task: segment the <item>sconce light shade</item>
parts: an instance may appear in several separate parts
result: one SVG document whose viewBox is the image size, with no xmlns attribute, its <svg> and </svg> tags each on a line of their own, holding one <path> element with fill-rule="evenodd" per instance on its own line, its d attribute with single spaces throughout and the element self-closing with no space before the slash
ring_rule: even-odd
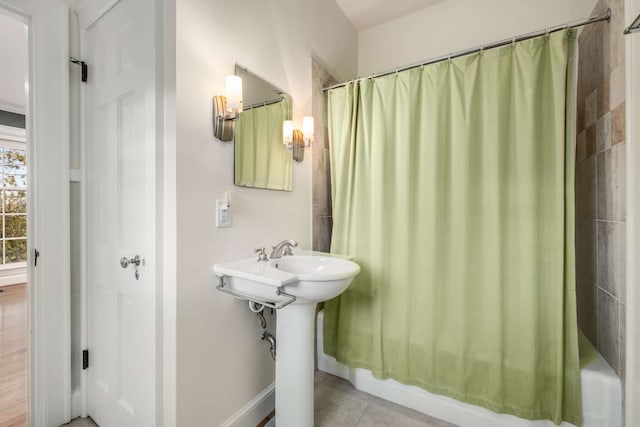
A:
<svg viewBox="0 0 640 427">
<path fill-rule="evenodd" d="M 239 76 L 231 75 L 227 75 L 226 78 L 227 107 L 230 112 L 234 110 L 238 112 L 242 112 L 242 80 Z"/>
<path fill-rule="evenodd" d="M 314 137 L 314 118 L 311 116 L 304 116 L 303 119 L 303 131 L 304 143 L 305 147 L 309 147 Z"/>
</svg>

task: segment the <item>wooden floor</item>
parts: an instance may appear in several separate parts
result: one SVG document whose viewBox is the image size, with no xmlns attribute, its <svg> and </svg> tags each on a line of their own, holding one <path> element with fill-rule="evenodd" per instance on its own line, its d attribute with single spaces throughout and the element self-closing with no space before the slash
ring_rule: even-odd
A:
<svg viewBox="0 0 640 427">
<path fill-rule="evenodd" d="M 0 287 L 0 427 L 23 427 L 27 425 L 27 400 L 28 396 L 27 379 L 27 295 L 26 284 Z"/>
</svg>

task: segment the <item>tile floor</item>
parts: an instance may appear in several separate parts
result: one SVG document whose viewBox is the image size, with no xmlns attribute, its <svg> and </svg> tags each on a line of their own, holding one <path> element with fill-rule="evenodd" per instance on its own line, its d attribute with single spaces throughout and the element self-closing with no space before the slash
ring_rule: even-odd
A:
<svg viewBox="0 0 640 427">
<path fill-rule="evenodd" d="M 409 409 L 355 389 L 351 383 L 338 377 L 316 370 L 315 379 L 315 427 L 366 427 L 373 426 L 386 427 L 456 427 L 455 425 Z"/>
<path fill-rule="evenodd" d="M 316 371 L 315 378 L 315 427 L 452 427 L 456 427 L 455 425 L 392 403 L 355 389 L 348 381 L 320 371 Z M 98 427 L 90 418 L 83 419 L 77 418 L 64 427 Z"/>
</svg>

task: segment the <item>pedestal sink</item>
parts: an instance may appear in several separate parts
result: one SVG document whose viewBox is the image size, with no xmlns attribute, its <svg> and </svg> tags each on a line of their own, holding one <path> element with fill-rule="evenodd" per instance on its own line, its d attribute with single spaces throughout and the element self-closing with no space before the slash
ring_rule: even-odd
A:
<svg viewBox="0 0 640 427">
<path fill-rule="evenodd" d="M 241 298 L 261 303 L 277 308 L 276 338 L 277 342 L 276 373 L 276 426 L 281 427 L 312 427 L 314 423 L 314 327 L 315 311 L 317 303 L 336 297 L 346 290 L 352 280 L 360 271 L 358 264 L 346 259 L 328 254 L 315 253 L 310 255 L 296 255 L 260 262 L 253 258 L 222 264 L 214 264 L 214 271 L 220 281 L 217 289 Z"/>
</svg>

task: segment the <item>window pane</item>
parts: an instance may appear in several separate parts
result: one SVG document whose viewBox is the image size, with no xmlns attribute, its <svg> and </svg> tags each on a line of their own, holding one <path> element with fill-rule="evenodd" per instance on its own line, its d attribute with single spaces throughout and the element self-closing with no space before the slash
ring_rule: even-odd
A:
<svg viewBox="0 0 640 427">
<path fill-rule="evenodd" d="M 5 216 L 5 227 L 6 237 L 26 237 L 27 233 L 26 226 L 26 215 L 20 215 L 16 216 Z"/>
<path fill-rule="evenodd" d="M 26 175 L 4 175 L 4 186 L 6 187 L 21 188 L 26 188 L 27 184 L 27 179 Z"/>
<path fill-rule="evenodd" d="M 22 165 L 17 166 L 15 165 L 6 165 L 2 167 L 5 174 L 26 174 L 26 166 Z"/>
<path fill-rule="evenodd" d="M 18 240 L 5 240 L 6 250 L 6 263 L 22 262 L 26 261 L 27 255 L 27 246 L 26 239 L 22 239 Z"/>
<path fill-rule="evenodd" d="M 4 148 L 4 164 L 8 165 L 21 166 L 26 165 L 26 152 L 23 150 L 19 150 L 8 148 Z"/>
<path fill-rule="evenodd" d="M 26 261 L 27 253 L 27 244 L 26 240 L 27 228 L 26 220 L 27 196 L 25 189 L 27 185 L 26 151 L 7 147 L 0 147 L 0 172 L 2 180 L 0 191 L 3 215 L 0 211 L 0 263 L 7 264 Z M 8 238 L 16 240 L 4 240 Z"/>
<path fill-rule="evenodd" d="M 14 190 L 5 190 L 4 195 L 5 213 L 26 213 L 27 200 L 26 195 L 26 191 Z"/>
</svg>

